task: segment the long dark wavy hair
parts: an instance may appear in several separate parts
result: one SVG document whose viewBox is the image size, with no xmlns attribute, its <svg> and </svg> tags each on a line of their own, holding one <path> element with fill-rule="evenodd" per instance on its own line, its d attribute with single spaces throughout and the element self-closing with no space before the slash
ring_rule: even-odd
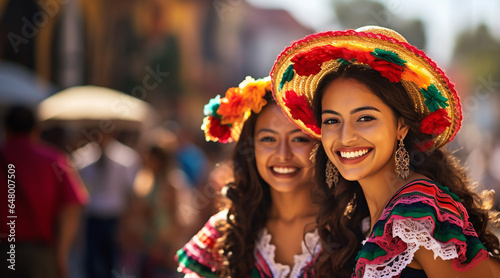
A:
<svg viewBox="0 0 500 278">
<path fill-rule="evenodd" d="M 499 241 L 491 229 L 490 224 L 498 224 L 498 212 L 491 210 L 493 204 L 482 199 L 479 194 L 473 191 L 473 183 L 467 176 L 464 168 L 452 154 L 442 148 L 424 153 L 416 149 L 416 143 L 430 139 L 430 135 L 422 134 L 419 129 L 423 116 L 415 111 L 413 103 L 401 83 L 394 83 L 381 76 L 379 72 L 363 65 L 350 64 L 341 66 L 338 71 L 325 75 L 318 85 L 313 102 L 313 110 L 318 126 L 321 126 L 321 102 L 327 86 L 333 81 L 339 78 L 356 80 L 365 85 L 378 97 L 392 109 L 396 118 L 402 117 L 409 128 L 408 133 L 404 140 L 404 145 L 410 156 L 410 168 L 415 171 L 442 185 L 447 187 L 460 198 L 481 241 L 496 260 L 500 261 L 500 252 Z M 325 169 L 328 158 L 321 145 L 316 155 L 316 173 L 318 189 L 324 194 L 317 194 L 320 210 L 317 220 L 320 237 L 322 241 L 323 251 L 317 265 L 317 277 L 350 277 L 355 266 L 355 259 L 365 235 L 362 230 L 362 220 L 369 216 L 369 210 L 361 187 L 357 181 L 347 181 L 341 177 L 337 185 L 329 189 L 325 181 Z"/>
<path fill-rule="evenodd" d="M 255 159 L 254 138 L 255 126 L 259 115 L 252 112 L 243 127 L 239 140 L 236 144 L 232 157 L 235 181 L 226 186 L 225 196 L 227 200 L 225 207 L 228 211 L 226 220 L 217 224 L 217 229 L 222 235 L 217 241 L 213 252 L 220 258 L 220 266 L 217 272 L 217 277 L 245 277 L 249 276 L 254 265 L 254 254 L 255 242 L 261 229 L 265 227 L 271 203 L 270 187 L 268 183 L 264 181 L 258 172 Z M 267 102 L 266 106 L 275 103 L 271 92 L 266 92 L 265 98 Z"/>
</svg>

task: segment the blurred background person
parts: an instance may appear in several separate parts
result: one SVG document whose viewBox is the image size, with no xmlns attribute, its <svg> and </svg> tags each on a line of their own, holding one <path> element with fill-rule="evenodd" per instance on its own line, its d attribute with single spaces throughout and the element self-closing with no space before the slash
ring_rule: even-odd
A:
<svg viewBox="0 0 500 278">
<path fill-rule="evenodd" d="M 21 106 L 13 106 L 8 109 L 3 119 L 6 139 L 0 148 L 0 162 L 2 169 L 0 176 L 3 181 L 7 181 L 7 175 L 8 165 L 13 165 L 15 170 L 14 177 L 10 178 L 15 185 L 14 210 L 8 215 L 7 204 L 7 184 L 1 189 L 0 196 L 4 209 L 0 210 L 1 217 L 5 220 L 10 215 L 15 215 L 15 227 L 7 226 L 7 221 L 2 221 L 1 230 L 2 235 L 0 277 L 68 277 L 69 271 L 68 257 L 74 240 L 79 228 L 82 206 L 86 200 L 86 193 L 76 170 L 70 162 L 68 157 L 59 150 L 39 141 L 39 131 L 33 109 Z M 15 271 L 8 268 L 7 253 L 10 249 L 7 240 L 2 238 L 12 231 L 11 227 L 14 231 L 15 241 Z"/>
<path fill-rule="evenodd" d="M 182 187 L 190 189 L 187 183 L 187 178 L 183 177 L 172 179 L 172 174 L 181 171 L 177 164 L 175 156 L 176 136 L 160 127 L 155 134 L 154 139 L 146 145 L 146 149 L 142 152 L 143 164 L 136 176 L 134 184 L 135 197 L 133 203 L 128 209 L 125 220 L 121 226 L 120 243 L 128 253 L 127 269 L 133 268 L 140 277 L 150 277 L 154 278 L 167 277 L 178 277 L 173 259 L 176 250 L 181 247 L 183 240 L 187 240 L 186 227 L 180 217 L 179 208 L 181 204 L 179 196 Z"/>
<path fill-rule="evenodd" d="M 89 278 L 110 277 L 113 270 L 119 269 L 120 250 L 117 244 L 117 228 L 132 197 L 134 180 L 141 163 L 139 155 L 135 150 L 121 143 L 114 138 L 112 132 L 102 132 L 100 136 L 95 136 L 93 141 L 74 152 L 73 157 L 89 193 L 89 202 L 85 211 L 85 264 L 85 270 Z"/>
</svg>

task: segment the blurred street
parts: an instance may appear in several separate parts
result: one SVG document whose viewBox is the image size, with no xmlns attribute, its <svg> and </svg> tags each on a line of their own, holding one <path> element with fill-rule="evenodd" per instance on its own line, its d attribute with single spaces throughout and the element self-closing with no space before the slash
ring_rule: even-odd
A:
<svg viewBox="0 0 500 278">
<path fill-rule="evenodd" d="M 75 240 L 68 259 L 68 277 L 179 277 L 174 260 L 175 251 L 184 245 L 216 211 L 221 189 L 232 176 L 224 163 L 230 157 L 233 144 L 206 142 L 202 130 L 203 108 L 209 99 L 238 84 L 248 76 L 258 78 L 267 76 L 278 54 L 293 41 L 318 31 L 353 29 L 366 25 L 381 25 L 397 31 L 441 65 L 453 81 L 462 101 L 464 120 L 456 139 L 447 146 L 458 157 L 479 188 L 498 192 L 491 201 L 496 210 L 500 209 L 500 61 L 500 1 L 443 1 L 439 4 L 431 1 L 322 0 L 305 7 L 311 1 L 177 0 L 0 0 L 0 117 L 12 105 L 32 107 L 40 121 L 39 138 L 68 157 L 81 186 L 82 208 Z M 6 136 L 0 125 L 0 143 Z M 1 233 L 0 241 L 5 243 L 7 234 Z M 417 2 L 426 9 L 416 10 Z M 23 161 L 30 162 L 30 157 L 22 157 Z"/>
</svg>

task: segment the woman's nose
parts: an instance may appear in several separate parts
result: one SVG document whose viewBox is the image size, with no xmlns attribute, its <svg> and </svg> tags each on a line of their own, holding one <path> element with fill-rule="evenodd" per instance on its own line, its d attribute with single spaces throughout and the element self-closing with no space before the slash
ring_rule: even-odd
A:
<svg viewBox="0 0 500 278">
<path fill-rule="evenodd" d="M 278 154 L 281 160 L 287 160 L 291 158 L 292 157 L 292 153 L 290 145 L 288 141 L 286 140 L 282 140 L 279 142 L 278 149 Z"/>
<path fill-rule="evenodd" d="M 340 140 L 343 145 L 348 145 L 350 144 L 357 139 L 357 136 L 356 131 L 353 125 L 349 123 L 343 123 L 343 125 L 341 129 Z"/>
</svg>

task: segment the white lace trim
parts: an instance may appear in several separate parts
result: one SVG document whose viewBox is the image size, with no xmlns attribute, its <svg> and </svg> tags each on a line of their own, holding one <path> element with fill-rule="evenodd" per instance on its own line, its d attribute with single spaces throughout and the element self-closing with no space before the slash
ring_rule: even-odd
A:
<svg viewBox="0 0 500 278">
<path fill-rule="evenodd" d="M 290 272 L 290 266 L 275 262 L 275 252 L 276 246 L 270 243 L 271 241 L 271 234 L 269 234 L 266 228 L 265 228 L 260 231 L 259 238 L 256 243 L 256 250 L 260 253 L 272 272 L 273 277 L 278 278 L 286 278 Z M 307 233 L 305 236 L 305 242 L 302 240 L 302 254 L 294 255 L 294 265 L 291 271 L 290 278 L 296 278 L 300 276 L 304 267 L 313 259 L 314 255 L 320 251 L 321 247 L 319 243 L 319 236 L 317 230 L 313 232 Z"/>
<path fill-rule="evenodd" d="M 314 232 L 306 233 L 304 241 L 301 242 L 302 248 L 302 254 L 294 255 L 294 265 L 291 273 L 290 278 L 295 278 L 300 276 L 304 267 L 311 261 L 313 260 L 314 256 L 320 252 L 321 247 L 319 243 L 319 235 L 316 229 Z"/>
<path fill-rule="evenodd" d="M 377 277 L 392 277 L 401 273 L 401 272 L 413 259 L 415 253 L 421 246 L 429 250 L 432 250 L 435 258 L 439 257 L 444 260 L 450 260 L 458 257 L 457 249 L 454 243 L 449 243 L 447 244 L 439 242 L 431 236 L 434 226 L 433 221 L 428 219 L 422 220 L 415 220 L 408 218 L 404 219 L 395 219 L 393 222 L 393 237 L 398 237 L 407 244 L 407 249 L 401 253 L 383 264 L 376 265 L 368 264 L 365 267 L 364 277 L 376 278 Z"/>
</svg>

